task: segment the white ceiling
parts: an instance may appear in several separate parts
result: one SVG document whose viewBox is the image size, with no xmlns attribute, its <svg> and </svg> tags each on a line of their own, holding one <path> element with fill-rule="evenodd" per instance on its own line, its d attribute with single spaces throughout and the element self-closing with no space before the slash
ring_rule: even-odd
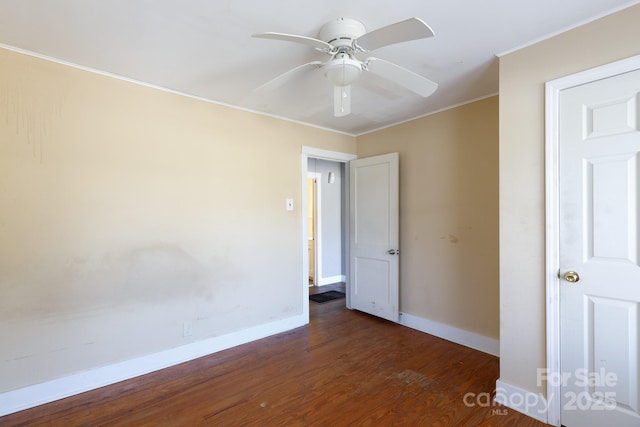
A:
<svg viewBox="0 0 640 427">
<path fill-rule="evenodd" d="M 369 0 L 130 0 L 0 0 L 0 44 L 190 95 L 221 103 L 355 135 L 364 133 L 498 93 L 498 55 L 639 2 L 626 0 L 457 0 L 398 0 L 374 3 Z M 434 95 L 425 99 L 370 74 L 363 74 L 352 89 L 352 115 L 337 118 L 333 116 L 333 89 L 320 71 L 315 70 L 267 95 L 254 93 L 254 89 L 276 76 L 298 65 L 315 60 L 328 60 L 327 56 L 304 45 L 282 41 L 251 38 L 252 34 L 270 31 L 316 37 L 322 24 L 339 17 L 356 18 L 371 30 L 415 16 L 421 18 L 434 30 L 436 37 L 387 46 L 370 54 L 391 61 L 437 82 L 440 86 Z"/>
</svg>

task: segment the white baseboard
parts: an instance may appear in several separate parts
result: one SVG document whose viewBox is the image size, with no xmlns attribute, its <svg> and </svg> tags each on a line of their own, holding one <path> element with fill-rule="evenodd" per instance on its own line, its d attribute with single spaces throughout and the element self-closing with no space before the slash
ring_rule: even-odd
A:
<svg viewBox="0 0 640 427">
<path fill-rule="evenodd" d="M 323 277 L 318 279 L 318 285 L 320 286 L 338 283 L 342 282 L 346 282 L 346 276 L 344 275 L 335 275 L 337 276 Z"/>
<path fill-rule="evenodd" d="M 400 318 L 400 324 L 468 347 L 499 357 L 499 340 L 488 337 L 461 329 L 420 317 L 405 313 L 401 313 Z"/>
<path fill-rule="evenodd" d="M 541 394 L 537 394 L 503 382 L 497 379 L 496 384 L 496 393 L 495 402 L 515 410 L 546 424 L 548 421 L 548 404 L 546 398 Z"/>
<path fill-rule="evenodd" d="M 0 394 L 0 416 L 9 414 L 91 390 L 159 370 L 272 335 L 290 330 L 307 324 L 307 318 L 301 315 L 261 325 L 217 337 L 195 342 L 175 348 L 78 373 L 65 377 L 10 391 Z"/>
</svg>

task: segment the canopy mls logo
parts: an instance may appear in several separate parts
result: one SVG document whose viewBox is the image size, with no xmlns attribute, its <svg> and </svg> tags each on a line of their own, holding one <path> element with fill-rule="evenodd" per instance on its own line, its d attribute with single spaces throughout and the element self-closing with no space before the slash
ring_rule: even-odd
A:
<svg viewBox="0 0 640 427">
<path fill-rule="evenodd" d="M 463 396 L 463 402 L 466 407 L 479 407 L 492 408 L 491 415 L 507 415 L 508 411 L 503 404 L 510 408 L 520 408 L 519 410 L 528 414 L 536 412 L 540 414 L 545 414 L 548 409 L 548 404 L 542 393 L 537 394 L 531 393 L 508 393 L 503 387 L 497 387 L 493 393 L 489 392 L 483 392 L 479 393 L 469 392 Z"/>
<path fill-rule="evenodd" d="M 607 372 L 603 367 L 598 371 L 592 372 L 584 368 L 580 368 L 572 372 L 549 373 L 546 368 L 537 368 L 537 385 L 542 388 L 545 381 L 555 387 L 559 386 L 570 390 L 563 391 L 563 409 L 568 411 L 577 410 L 612 410 L 616 408 L 616 394 L 614 390 L 619 378 L 615 372 Z M 463 396 L 463 404 L 468 407 L 493 407 L 491 415 L 505 415 L 509 412 L 496 402 L 503 402 L 507 407 L 516 408 L 527 413 L 536 413 L 543 414 L 547 413 L 549 405 L 556 397 L 550 394 L 546 399 L 542 393 L 509 393 L 499 386 L 494 392 L 483 392 L 479 393 L 469 392 Z"/>
</svg>

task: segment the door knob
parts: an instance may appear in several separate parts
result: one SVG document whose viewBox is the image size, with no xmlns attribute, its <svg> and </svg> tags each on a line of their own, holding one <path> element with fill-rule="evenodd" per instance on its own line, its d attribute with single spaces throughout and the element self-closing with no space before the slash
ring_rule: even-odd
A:
<svg viewBox="0 0 640 427">
<path fill-rule="evenodd" d="M 578 273 L 574 271 L 569 271 L 564 274 L 564 278 L 567 282 L 572 283 L 577 283 L 580 279 L 580 277 Z"/>
<path fill-rule="evenodd" d="M 393 255 L 397 254 L 396 253 L 395 249 L 390 249 L 389 251 L 388 249 L 388 254 Z"/>
</svg>

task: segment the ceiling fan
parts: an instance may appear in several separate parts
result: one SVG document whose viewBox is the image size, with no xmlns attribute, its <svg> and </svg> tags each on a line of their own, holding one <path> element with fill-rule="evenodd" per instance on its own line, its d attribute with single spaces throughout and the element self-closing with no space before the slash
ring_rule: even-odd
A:
<svg viewBox="0 0 640 427">
<path fill-rule="evenodd" d="M 361 60 L 358 56 L 388 45 L 424 38 L 432 37 L 435 32 L 422 20 L 415 17 L 367 32 L 363 23 L 351 18 L 339 18 L 323 25 L 319 34 L 319 39 L 303 36 L 272 32 L 267 32 L 253 35 L 253 37 L 290 41 L 305 44 L 330 56 L 329 61 L 314 61 L 296 67 L 274 78 L 256 89 L 259 92 L 271 91 L 305 73 L 315 69 L 321 69 L 334 86 L 334 113 L 336 117 L 345 116 L 351 113 L 351 85 L 363 71 L 370 72 L 391 81 L 424 97 L 430 96 L 437 88 L 438 84 L 414 72 L 382 59 L 371 57 Z"/>
</svg>

